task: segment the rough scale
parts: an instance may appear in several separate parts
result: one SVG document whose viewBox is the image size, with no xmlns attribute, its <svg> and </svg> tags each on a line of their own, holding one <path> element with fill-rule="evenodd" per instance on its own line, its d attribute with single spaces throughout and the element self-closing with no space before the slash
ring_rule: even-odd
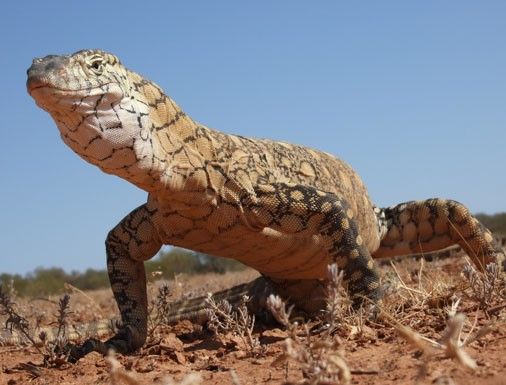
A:
<svg viewBox="0 0 506 385">
<path fill-rule="evenodd" d="M 124 67 L 116 56 L 99 50 L 84 50 L 71 55 L 53 55 L 35 59 L 28 71 L 27 89 L 37 104 L 52 116 L 65 143 L 82 158 L 106 172 L 123 178 L 148 192 L 147 202 L 136 208 L 108 233 L 106 240 L 107 265 L 111 285 L 121 314 L 123 326 L 115 336 L 104 342 L 91 339 L 73 353 L 75 359 L 93 350 L 104 352 L 111 348 L 123 353 L 134 351 L 143 345 L 146 338 L 147 306 L 144 261 L 154 256 L 165 243 L 201 252 L 235 259 L 258 270 L 263 275 L 252 287 L 269 287 L 286 297 L 302 310 L 312 314 L 323 305 L 321 296 L 327 264 L 334 262 L 343 270 L 347 289 L 357 305 L 366 299 L 376 302 L 381 298 L 380 282 L 373 258 L 430 252 L 456 244 L 460 245 L 480 269 L 491 261 L 505 267 L 505 255 L 488 230 L 478 222 L 462 204 L 451 200 L 435 199 L 408 202 L 384 209 L 374 207 L 362 181 L 349 165 L 332 155 L 298 145 L 224 134 L 196 122 L 182 111 L 157 85 Z"/>
</svg>

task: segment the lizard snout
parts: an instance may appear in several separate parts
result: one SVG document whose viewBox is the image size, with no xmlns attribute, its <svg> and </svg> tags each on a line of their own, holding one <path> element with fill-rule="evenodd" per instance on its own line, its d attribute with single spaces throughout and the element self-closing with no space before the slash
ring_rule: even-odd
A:
<svg viewBox="0 0 506 385">
<path fill-rule="evenodd" d="M 46 86 L 50 86 L 57 87 L 57 83 L 64 82 L 64 75 L 62 71 L 68 59 L 64 56 L 52 55 L 45 56 L 47 57 L 33 59 L 32 65 L 27 69 L 27 88 L 29 92 L 34 89 Z"/>
</svg>

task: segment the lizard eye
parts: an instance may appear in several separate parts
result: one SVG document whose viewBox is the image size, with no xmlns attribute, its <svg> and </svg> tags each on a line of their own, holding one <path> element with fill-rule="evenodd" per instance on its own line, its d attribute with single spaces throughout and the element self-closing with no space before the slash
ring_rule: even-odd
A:
<svg viewBox="0 0 506 385">
<path fill-rule="evenodd" d="M 97 57 L 90 60 L 88 64 L 88 69 L 89 67 L 90 71 L 96 75 L 101 75 L 103 71 L 104 67 L 104 62 L 102 58 Z"/>
</svg>

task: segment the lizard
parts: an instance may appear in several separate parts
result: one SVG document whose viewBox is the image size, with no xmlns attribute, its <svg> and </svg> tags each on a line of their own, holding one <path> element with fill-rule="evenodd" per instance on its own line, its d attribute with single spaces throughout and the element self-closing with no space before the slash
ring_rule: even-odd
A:
<svg viewBox="0 0 506 385">
<path fill-rule="evenodd" d="M 27 90 L 39 107 L 48 112 L 55 122 L 63 141 L 80 157 L 104 171 L 124 179 L 147 192 L 147 201 L 130 212 L 106 236 L 105 246 L 110 284 L 121 315 L 122 325 L 117 334 L 105 341 L 91 339 L 75 349 L 71 355 L 75 361 L 93 350 L 103 353 L 110 349 L 126 354 L 137 350 L 145 344 L 147 329 L 147 301 L 144 262 L 155 255 L 162 245 L 169 244 L 208 254 L 236 259 L 260 272 L 261 276 L 253 287 L 270 287 L 303 311 L 312 314 L 323 304 L 316 298 L 325 280 L 327 264 L 334 263 L 344 272 L 344 283 L 355 305 L 379 302 L 383 296 L 374 259 L 439 250 L 457 244 L 467 253 L 478 268 L 483 269 L 489 263 L 496 263 L 505 271 L 506 260 L 504 252 L 487 229 L 460 202 L 438 198 L 406 202 L 387 208 L 374 206 L 361 178 L 346 162 L 330 154 L 307 147 L 276 141 L 227 134 L 198 123 L 187 114 L 156 84 L 124 66 L 116 55 L 97 49 L 88 49 L 65 55 L 51 55 L 34 59 L 27 72 Z"/>
</svg>

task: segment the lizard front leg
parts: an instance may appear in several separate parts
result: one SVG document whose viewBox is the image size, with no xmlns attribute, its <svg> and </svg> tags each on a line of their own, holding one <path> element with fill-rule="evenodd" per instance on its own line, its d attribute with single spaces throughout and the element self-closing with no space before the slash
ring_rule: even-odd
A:
<svg viewBox="0 0 506 385">
<path fill-rule="evenodd" d="M 89 339 L 81 346 L 72 348 L 69 361 L 74 362 L 90 352 L 95 351 L 105 354 L 111 349 L 124 354 L 135 351 L 143 345 L 147 336 L 147 300 L 144 261 L 155 255 L 162 245 L 158 238 L 157 233 L 151 221 L 154 210 L 150 210 L 145 204 L 132 211 L 108 234 L 106 241 L 107 264 L 110 283 L 121 314 L 122 324 L 117 334 L 105 342 L 94 339 Z"/>
<path fill-rule="evenodd" d="M 241 202 L 247 219 L 251 226 L 261 228 L 270 228 L 286 234 L 298 234 L 308 236 L 316 235 L 321 237 L 327 249 L 329 263 L 335 262 L 344 272 L 344 281 L 355 305 L 359 305 L 365 297 L 376 302 L 381 296 L 379 277 L 370 254 L 358 232 L 358 228 L 349 205 L 345 200 L 333 194 L 318 190 L 309 186 L 293 184 L 278 183 L 258 186 L 254 188 L 254 194 L 248 194 Z M 322 271 L 326 271 L 326 266 L 322 266 Z M 320 278 L 325 278 L 324 272 Z"/>
</svg>

